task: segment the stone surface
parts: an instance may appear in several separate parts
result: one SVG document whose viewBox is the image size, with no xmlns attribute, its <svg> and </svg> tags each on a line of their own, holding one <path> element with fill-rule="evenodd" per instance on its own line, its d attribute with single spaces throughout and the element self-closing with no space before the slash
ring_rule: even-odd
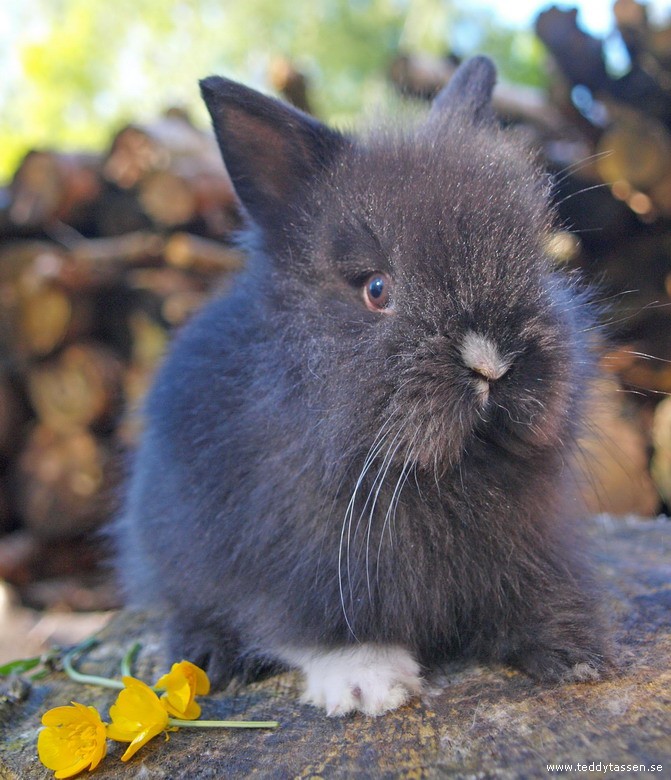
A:
<svg viewBox="0 0 671 780">
<path fill-rule="evenodd" d="M 332 719 L 298 701 L 300 681 L 295 673 L 285 673 L 242 688 L 237 694 L 219 694 L 203 699 L 203 718 L 275 719 L 281 723 L 276 731 L 210 730 L 180 729 L 166 741 L 158 736 L 125 765 L 118 760 L 124 748 L 115 743 L 93 777 L 177 780 L 181 778 L 409 778 L 432 777 L 481 778 L 548 778 L 547 764 L 575 764 L 574 771 L 559 773 L 562 777 L 642 777 L 641 772 L 609 770 L 607 764 L 663 766 L 651 776 L 671 777 L 671 521 L 596 521 L 594 535 L 618 644 L 625 666 L 618 678 L 602 683 L 542 687 L 512 669 L 455 663 L 446 668 L 421 699 L 378 719 L 358 715 Z M 41 714 L 47 709 L 74 700 L 99 707 L 105 718 L 115 692 L 72 682 L 58 672 L 34 685 L 25 699 L 0 695 L 0 779 L 17 780 L 45 779 L 53 776 L 37 759 L 35 745 Z M 136 638 L 144 644 L 135 673 L 149 681 L 163 670 L 155 624 L 136 615 L 122 614 L 99 635 L 102 641 L 80 664 L 81 671 L 116 676 L 120 657 Z M 591 774 L 577 769 L 577 764 L 600 764 L 603 770 Z"/>
</svg>

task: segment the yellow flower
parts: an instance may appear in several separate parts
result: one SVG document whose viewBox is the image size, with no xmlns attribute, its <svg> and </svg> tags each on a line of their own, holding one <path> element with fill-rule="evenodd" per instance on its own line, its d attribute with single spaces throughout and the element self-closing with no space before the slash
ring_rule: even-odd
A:
<svg viewBox="0 0 671 780">
<path fill-rule="evenodd" d="M 70 705 L 52 708 L 43 715 L 42 722 L 45 728 L 40 731 L 37 745 L 40 761 L 49 769 L 54 770 L 56 778 L 70 778 L 87 768 L 90 772 L 96 768 L 106 753 L 106 736 L 105 725 L 102 721 L 98 712 L 92 707 L 83 705 L 73 701 Z"/>
<path fill-rule="evenodd" d="M 110 715 L 112 722 L 107 728 L 107 736 L 116 741 L 127 742 L 131 743 L 122 757 L 121 761 L 127 761 L 145 744 L 168 727 L 168 713 L 153 690 L 143 682 L 130 676 L 124 676 L 122 681 L 126 687 L 119 694 L 115 703 L 110 709 Z"/>
<path fill-rule="evenodd" d="M 157 681 L 155 688 L 166 690 L 161 697 L 162 703 L 170 714 L 177 718 L 190 720 L 197 719 L 201 713 L 201 708 L 195 701 L 195 696 L 209 693 L 210 683 L 206 674 L 202 669 L 188 661 L 183 661 L 172 665 L 170 672 L 164 675 Z"/>
</svg>

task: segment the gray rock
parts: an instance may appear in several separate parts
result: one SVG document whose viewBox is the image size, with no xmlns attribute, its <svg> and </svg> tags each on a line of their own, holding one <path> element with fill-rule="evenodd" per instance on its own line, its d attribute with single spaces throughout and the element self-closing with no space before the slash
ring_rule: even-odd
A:
<svg viewBox="0 0 671 780">
<path fill-rule="evenodd" d="M 512 669 L 454 662 L 433 680 L 422 699 L 377 719 L 358 715 L 335 719 L 299 702 L 300 681 L 295 673 L 281 674 L 238 690 L 201 699 L 204 719 L 278 720 L 281 726 L 273 731 L 180 729 L 165 740 L 160 735 L 140 750 L 127 765 L 118 760 L 125 747 L 114 742 L 94 776 L 101 780 L 115 778 L 177 779 L 182 778 L 394 778 L 398 777 L 515 778 L 551 777 L 547 764 L 574 764 L 574 770 L 556 774 L 563 777 L 588 777 L 577 765 L 595 765 L 594 777 L 641 777 L 640 770 L 619 771 L 607 765 L 662 765 L 652 776 L 668 776 L 671 771 L 671 523 L 667 521 L 599 521 L 595 523 L 594 534 L 618 647 L 624 663 L 622 674 L 608 682 L 542 687 Z M 53 673 L 19 697 L 6 690 L 0 697 L 0 780 L 46 779 L 54 775 L 39 763 L 35 746 L 42 712 L 73 700 L 98 707 L 105 719 L 116 692 L 74 683 L 61 673 Z M 81 671 L 117 677 L 119 660 L 135 639 L 144 645 L 134 673 L 149 682 L 166 668 L 160 653 L 156 623 L 151 618 L 123 613 L 100 634 L 101 643 L 80 662 Z"/>
</svg>

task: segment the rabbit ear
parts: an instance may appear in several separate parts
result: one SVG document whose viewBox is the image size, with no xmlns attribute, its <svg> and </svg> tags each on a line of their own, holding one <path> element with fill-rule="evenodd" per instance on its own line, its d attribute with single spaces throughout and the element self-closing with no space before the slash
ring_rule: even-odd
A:
<svg viewBox="0 0 671 780">
<path fill-rule="evenodd" d="M 446 112 L 452 113 L 458 111 L 470 118 L 474 124 L 483 124 L 494 120 L 494 113 L 491 103 L 492 95 L 496 79 L 496 69 L 493 63 L 488 57 L 479 56 L 470 59 L 459 66 L 446 86 L 438 93 L 433 102 L 430 114 L 431 119 L 442 116 Z"/>
<path fill-rule="evenodd" d="M 326 167 L 344 141 L 343 137 L 301 111 L 232 81 L 214 76 L 200 81 L 202 95 L 211 116 L 216 136 L 228 171 L 241 202 L 260 227 L 271 231 L 285 221 L 283 215 L 295 202 L 308 179 Z"/>
</svg>

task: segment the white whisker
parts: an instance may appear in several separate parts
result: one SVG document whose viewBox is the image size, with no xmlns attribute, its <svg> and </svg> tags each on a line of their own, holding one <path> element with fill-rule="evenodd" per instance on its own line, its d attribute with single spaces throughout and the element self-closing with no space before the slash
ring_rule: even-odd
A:
<svg viewBox="0 0 671 780">
<path fill-rule="evenodd" d="M 393 540 L 392 525 L 394 524 L 396 512 L 402 490 L 409 476 L 411 468 L 415 465 L 408 455 L 407 455 L 393 491 L 380 534 L 376 562 L 376 577 L 379 577 L 380 561 L 385 530 L 389 527 L 389 535 L 390 547 L 393 547 Z M 411 452 L 419 432 L 417 430 L 408 451 Z"/>
<path fill-rule="evenodd" d="M 553 189 L 568 179 L 570 176 L 584 168 L 590 163 L 596 160 L 613 155 L 613 150 L 608 150 L 594 153 L 571 164 L 551 175 L 551 185 Z"/>
<path fill-rule="evenodd" d="M 347 614 L 343 583 L 343 546 L 347 534 L 347 554 L 346 558 L 347 566 L 348 585 L 350 592 L 350 604 L 353 600 L 353 596 L 349 566 L 349 556 L 351 527 L 356 497 L 366 474 L 389 434 L 385 429 L 392 423 L 389 417 L 383 424 L 370 447 L 348 504 L 342 524 L 339 544 L 338 559 L 338 576 L 340 599 L 344 617 L 349 630 L 354 638 L 357 638 Z"/>
<path fill-rule="evenodd" d="M 395 446 L 394 443 L 402 431 L 400 428 L 397 436 L 388 449 L 387 453 L 376 478 L 377 485 L 368 516 L 368 521 L 366 535 L 365 558 L 366 578 L 369 598 L 372 598 L 372 593 L 370 581 L 369 559 L 370 537 L 371 536 L 374 512 L 380 492 L 385 481 L 395 455 L 400 447 L 403 443 L 403 438 L 399 439 Z M 374 482 L 371 492 L 376 487 Z M 395 447 L 392 452 L 391 447 Z"/>
<path fill-rule="evenodd" d="M 611 182 L 601 182 L 581 189 L 574 192 L 570 193 L 563 198 L 555 204 L 556 209 L 557 208 L 565 203 L 569 200 L 575 197 L 585 193 L 593 190 L 611 186 Z"/>
</svg>

